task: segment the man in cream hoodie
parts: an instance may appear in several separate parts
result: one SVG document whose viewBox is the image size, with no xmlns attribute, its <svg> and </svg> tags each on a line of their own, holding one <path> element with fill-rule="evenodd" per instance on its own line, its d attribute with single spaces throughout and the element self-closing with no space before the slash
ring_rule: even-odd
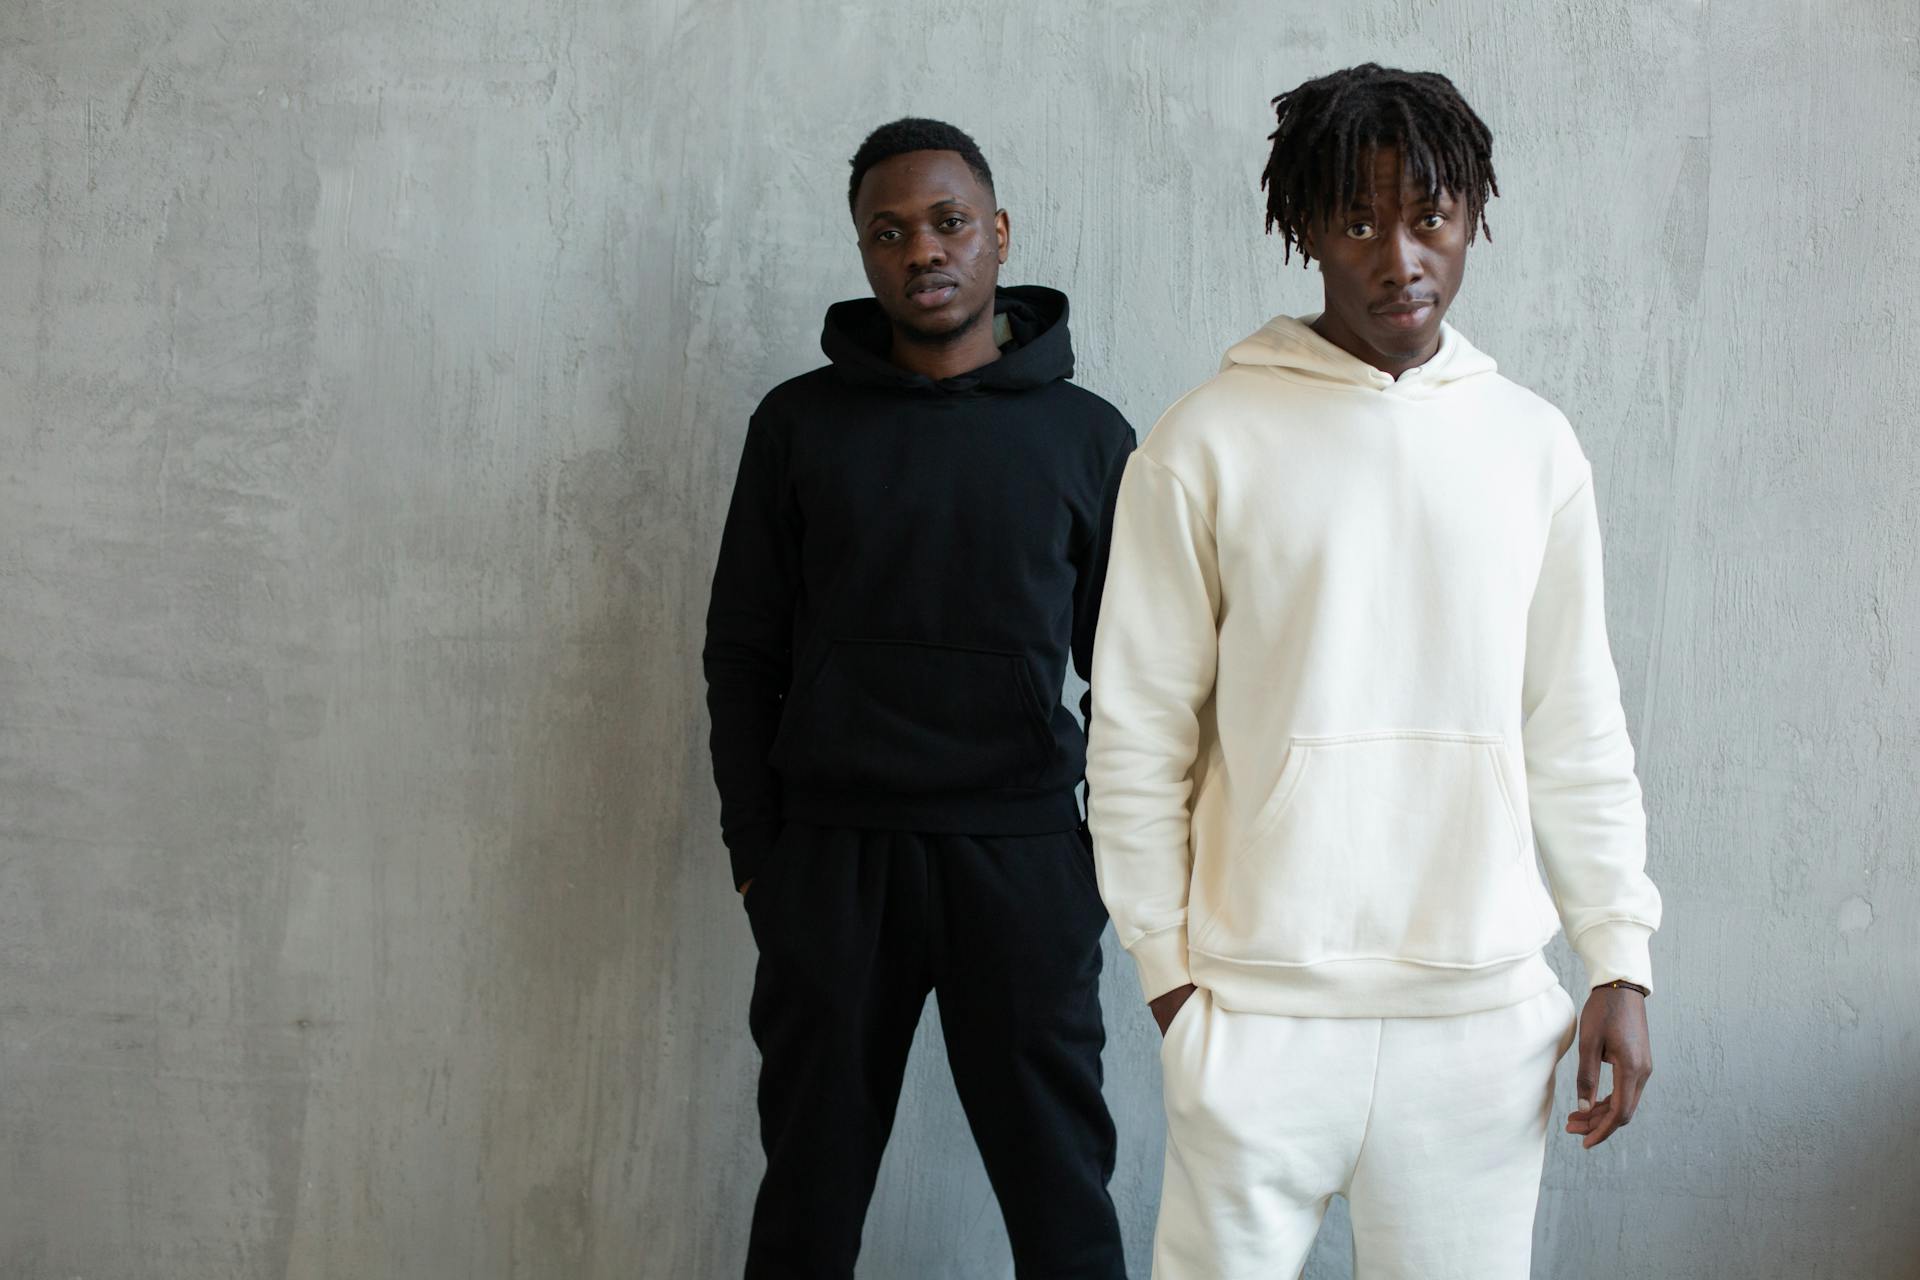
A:
<svg viewBox="0 0 1920 1280">
<path fill-rule="evenodd" d="M 1494 185 L 1489 131 L 1445 77 L 1366 65 L 1311 81 L 1275 99 L 1278 122 L 1266 176 L 1269 228 L 1323 272 L 1325 308 L 1318 316 L 1275 319 L 1227 352 L 1221 371 L 1166 412 L 1124 471 L 1094 669 L 1088 783 L 1100 888 L 1162 1030 L 1168 1136 L 1154 1274 L 1164 1280 L 1297 1275 L 1333 1193 L 1349 1197 L 1359 1277 L 1525 1278 L 1556 1065 L 1574 1039 L 1575 1011 L 1541 952 L 1562 925 L 1587 972 L 1572 1132 L 1590 1148 L 1630 1119 L 1651 1068 L 1644 1008 L 1661 900 L 1645 874 L 1645 817 L 1605 629 L 1596 500 L 1590 467 L 1564 415 L 1510 380 L 1444 320 Z M 1611 1094 L 1595 1103 L 1602 1061 L 1612 1064 Z"/>
</svg>

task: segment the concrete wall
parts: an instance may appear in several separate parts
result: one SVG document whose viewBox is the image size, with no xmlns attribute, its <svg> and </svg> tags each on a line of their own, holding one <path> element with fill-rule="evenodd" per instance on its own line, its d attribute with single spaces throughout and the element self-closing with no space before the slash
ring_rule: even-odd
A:
<svg viewBox="0 0 1920 1280">
<path fill-rule="evenodd" d="M 842 202 L 846 157 L 868 126 L 912 110 L 974 130 L 996 165 L 1016 236 L 1008 275 L 1072 293 L 1083 380 L 1146 426 L 1237 337 L 1274 311 L 1311 309 L 1317 285 L 1261 236 L 1257 187 L 1270 95 L 1308 75 L 1370 57 L 1450 71 L 1495 128 L 1502 188 L 1455 317 L 1513 375 L 1567 408 L 1596 463 L 1609 546 L 1610 617 L 1653 817 L 1653 869 L 1669 901 L 1652 1016 L 1659 1070 L 1638 1123 L 1596 1153 L 1552 1144 L 1535 1274 L 1563 1279 L 1919 1276 L 1920 823 L 1920 472 L 1911 312 L 1920 263 L 1920 11 L 1908 0 L 1495 4 L 1480 0 L 810 4 L 589 0 L 0 1 L 0 1275 L 19 1280 L 719 1278 L 736 1272 L 758 1163 L 745 1013 L 752 951 L 718 843 L 696 658 L 710 564 L 747 412 L 769 385 L 812 364 L 823 305 L 864 290 Z M 871 1218 L 863 1277 L 1005 1277 L 1004 1237 L 927 1026 Z M 1111 954 L 1108 1072 L 1125 1143 L 1114 1190 L 1143 1277 L 1161 1156 L 1154 1040 L 1124 955 Z M 1310 1275 L 1346 1275 L 1337 1211 Z"/>
</svg>

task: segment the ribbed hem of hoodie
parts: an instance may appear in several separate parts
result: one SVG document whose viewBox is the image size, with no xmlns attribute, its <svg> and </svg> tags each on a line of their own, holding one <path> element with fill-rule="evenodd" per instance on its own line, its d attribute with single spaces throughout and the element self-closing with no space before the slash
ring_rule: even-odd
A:
<svg viewBox="0 0 1920 1280">
<path fill-rule="evenodd" d="M 810 825 L 985 836 L 1044 834 L 1076 829 L 1082 821 L 1077 797 L 1071 788 L 1060 791 L 893 796 L 877 794 L 838 795 L 790 791 L 782 798 L 785 818 Z"/>
<path fill-rule="evenodd" d="M 1210 991 L 1217 1005 L 1230 1011 L 1301 1017 L 1420 1017 L 1457 1015 L 1516 1005 L 1559 983 L 1540 952 L 1477 968 L 1443 967 L 1389 959 L 1332 960 L 1306 965 L 1246 963 L 1190 950 L 1187 961 L 1195 984 Z"/>
<path fill-rule="evenodd" d="M 1570 943 L 1585 965 L 1590 988 L 1621 979 L 1649 988 L 1653 986 L 1649 946 L 1652 928 L 1632 921 L 1610 921 L 1589 927 Z"/>
<path fill-rule="evenodd" d="M 1182 924 L 1140 937 L 1127 949 L 1135 962 L 1145 998 L 1149 1002 L 1193 980 L 1189 972 L 1187 928 Z"/>
</svg>

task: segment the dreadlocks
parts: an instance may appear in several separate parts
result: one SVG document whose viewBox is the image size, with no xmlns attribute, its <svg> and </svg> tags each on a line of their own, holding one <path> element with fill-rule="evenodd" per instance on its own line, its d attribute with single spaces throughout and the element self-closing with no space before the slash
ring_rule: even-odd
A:
<svg viewBox="0 0 1920 1280">
<path fill-rule="evenodd" d="M 1465 204 L 1469 243 L 1478 229 L 1487 231 L 1485 204 L 1498 190 L 1491 161 L 1491 133 L 1446 76 L 1435 73 L 1409 72 L 1367 63 L 1309 81 L 1272 99 L 1278 121 L 1261 185 L 1267 192 L 1266 231 L 1278 229 L 1284 238 L 1283 262 L 1297 248 L 1306 264 L 1311 258 L 1304 234 L 1317 223 L 1345 212 L 1364 189 L 1371 190 L 1374 157 L 1382 147 L 1399 148 L 1408 172 L 1433 198 L 1444 188 Z"/>
</svg>

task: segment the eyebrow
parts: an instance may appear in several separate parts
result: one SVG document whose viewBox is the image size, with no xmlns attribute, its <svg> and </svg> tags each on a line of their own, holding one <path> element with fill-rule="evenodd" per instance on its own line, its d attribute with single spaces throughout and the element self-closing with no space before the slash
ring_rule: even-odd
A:
<svg viewBox="0 0 1920 1280">
<path fill-rule="evenodd" d="M 925 208 L 930 212 L 952 204 L 968 209 L 972 208 L 964 198 L 956 195 L 948 195 L 932 202 Z M 896 219 L 900 216 L 892 210 L 876 210 L 867 220 L 866 225 L 870 226 L 876 222 Z"/>
</svg>

